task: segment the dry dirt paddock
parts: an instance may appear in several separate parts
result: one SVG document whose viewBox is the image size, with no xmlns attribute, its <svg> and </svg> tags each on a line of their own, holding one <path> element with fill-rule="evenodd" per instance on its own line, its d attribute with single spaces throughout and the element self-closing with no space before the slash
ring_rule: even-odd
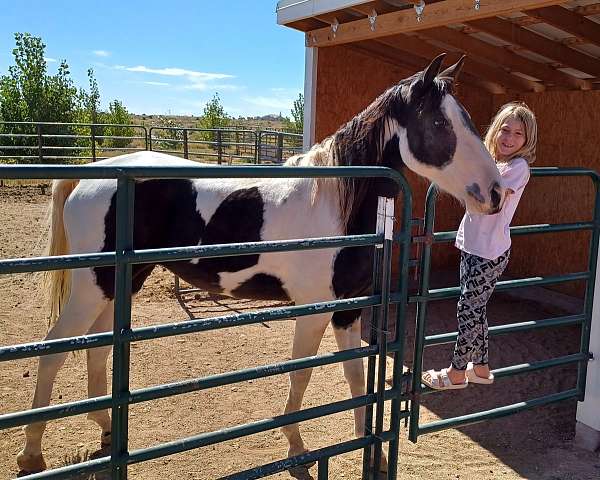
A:
<svg viewBox="0 0 600 480">
<path fill-rule="evenodd" d="M 399 479 L 505 479 L 590 480 L 600 478 L 599 454 L 581 451 L 573 446 L 576 402 L 568 401 L 485 423 L 423 436 L 416 445 L 406 440 L 407 432 L 403 429 L 398 470 Z M 131 388 L 139 388 L 289 359 L 294 322 L 286 321 L 136 343 L 132 345 Z M 287 377 L 276 377 L 134 405 L 130 409 L 130 447 L 139 448 L 281 414 L 287 392 Z M 211 479 L 285 457 L 286 440 L 278 430 L 264 433 L 130 467 L 130 479 Z M 426 396 L 423 402 L 422 422 L 508 404 L 573 387 L 575 370 L 571 367 L 547 370 L 505 379 L 490 387 L 472 386 L 466 390 Z M 0 258 L 21 257 L 39 253 L 48 196 L 35 186 L 0 187 Z M 40 340 L 46 331 L 45 311 L 39 301 L 36 278 L 30 274 L 0 276 L 0 346 Z M 497 367 L 572 353 L 576 349 L 579 332 L 575 329 L 562 329 L 493 338 L 490 361 Z M 44 438 L 44 453 L 49 466 L 56 467 L 99 453 L 99 429 L 82 415 L 50 422 Z M 179 321 L 189 318 L 173 295 L 173 279 L 168 273 L 157 268 L 134 303 L 133 324 L 139 326 Z M 5 363 L 0 366 L 0 414 L 18 411 L 29 407 L 36 376 L 37 358 Z M 518 301 L 499 292 L 488 310 L 494 324 L 559 315 L 562 311 L 529 301 Z M 314 448 L 351 438 L 353 416 L 348 412 L 302 424 L 302 430 L 308 445 Z M 316 368 L 304 402 L 307 407 L 349 397 L 340 366 Z M 58 376 L 52 396 L 53 404 L 86 397 L 85 356 L 70 356 Z M 184 302 L 193 316 L 205 317 L 268 306 L 239 300 L 213 300 L 200 293 Z M 17 476 L 15 457 L 25 439 L 19 428 L 0 431 L 0 480 Z M 332 479 L 360 478 L 361 455 L 357 452 L 334 458 L 329 465 Z M 453 303 L 431 305 L 430 330 L 439 332 L 455 330 Z M 426 353 L 425 368 L 444 366 L 450 354 L 449 346 Z M 332 334 L 328 330 L 319 352 L 336 350 Z M 407 328 L 409 352 L 412 345 L 412 323 Z M 317 477 L 314 466 L 303 478 Z M 275 478 L 291 478 L 286 471 Z"/>
</svg>

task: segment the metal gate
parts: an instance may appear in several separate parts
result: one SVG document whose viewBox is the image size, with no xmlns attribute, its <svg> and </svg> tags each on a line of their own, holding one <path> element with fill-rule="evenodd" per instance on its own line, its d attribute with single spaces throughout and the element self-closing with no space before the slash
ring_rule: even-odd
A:
<svg viewBox="0 0 600 480">
<path fill-rule="evenodd" d="M 583 176 L 592 179 L 595 189 L 593 216 L 590 222 L 512 227 L 512 235 L 583 230 L 592 231 L 587 271 L 548 277 L 537 277 L 498 282 L 497 290 L 578 280 L 586 280 L 584 310 L 580 314 L 489 328 L 491 335 L 564 325 L 581 325 L 580 352 L 568 356 L 494 370 L 497 378 L 564 364 L 578 363 L 577 388 L 515 404 L 422 425 L 419 421 L 420 396 L 430 393 L 420 382 L 424 347 L 454 342 L 457 332 L 424 336 L 427 302 L 458 296 L 459 288 L 429 289 L 429 276 L 432 244 L 453 241 L 456 232 L 434 232 L 436 188 L 428 191 L 420 265 L 421 276 L 419 292 L 409 297 L 407 293 L 411 228 L 412 196 L 405 179 L 393 170 L 371 167 L 203 167 L 9 166 L 0 168 L 0 177 L 10 179 L 87 178 L 117 179 L 117 235 L 115 252 L 40 258 L 0 260 L 0 274 L 112 265 L 116 267 L 115 332 L 10 346 L 0 348 L 0 362 L 61 352 L 113 345 L 113 379 L 111 395 L 0 416 L 0 429 L 75 415 L 106 408 L 112 408 L 112 450 L 109 456 L 33 475 L 25 478 L 62 478 L 110 469 L 112 479 L 125 479 L 130 465 L 363 406 L 367 407 L 365 436 L 240 472 L 225 478 L 246 479 L 260 478 L 311 462 L 318 462 L 318 479 L 327 479 L 330 457 L 364 448 L 363 479 L 378 468 L 383 443 L 389 443 L 389 479 L 396 478 L 400 421 L 410 420 L 409 439 L 415 441 L 422 434 L 508 415 L 530 408 L 571 398 L 583 400 L 589 349 L 589 338 L 600 225 L 599 177 L 595 171 L 583 169 L 533 168 L 532 176 Z M 316 177 L 384 177 L 395 181 L 401 187 L 403 198 L 398 231 L 392 236 L 394 217 L 392 199 L 379 199 L 377 230 L 374 234 L 135 251 L 132 239 L 135 178 L 261 178 Z M 374 249 L 373 295 L 248 313 L 141 328 L 131 328 L 131 273 L 133 264 L 286 251 L 371 245 Z M 370 346 L 131 391 L 129 383 L 130 343 L 156 338 L 284 319 L 311 314 L 372 307 L 373 315 Z M 342 361 L 368 357 L 366 395 L 133 451 L 128 449 L 128 407 L 132 404 Z M 413 373 L 403 373 L 405 310 L 408 303 L 417 303 L 417 329 Z M 398 286 L 391 292 L 391 263 L 393 242 L 399 245 Z M 389 307 L 393 302 L 397 306 L 395 335 L 391 341 L 387 338 Z M 392 388 L 386 388 L 386 356 L 393 357 Z M 384 404 L 391 401 L 391 417 L 388 429 L 384 429 Z M 370 468 L 368 458 L 375 448 L 375 466 Z M 404 408 L 402 403 L 410 400 L 410 408 Z M 376 371 L 376 356 L 380 360 Z M 405 388 L 412 380 L 412 388 Z"/>
<path fill-rule="evenodd" d="M 117 180 L 117 227 L 115 252 L 0 260 L 0 274 L 114 265 L 116 269 L 114 332 L 9 346 L 0 348 L 0 362 L 62 352 L 113 345 L 113 363 L 112 395 L 83 400 L 0 416 L 0 429 L 75 415 L 106 408 L 112 409 L 112 448 L 109 456 L 32 475 L 25 478 L 63 478 L 110 469 L 112 479 L 126 479 L 129 465 L 320 417 L 366 405 L 366 436 L 237 473 L 227 478 L 251 479 L 259 478 L 310 462 L 318 462 L 318 479 L 328 478 L 328 460 L 333 456 L 364 448 L 363 478 L 369 478 L 371 449 L 375 449 L 375 471 L 381 460 L 382 443 L 389 443 L 389 480 L 396 477 L 400 421 L 409 415 L 408 409 L 401 410 L 401 401 L 409 398 L 401 392 L 405 378 L 402 369 L 404 342 L 403 330 L 407 292 L 406 282 L 400 281 L 393 298 L 398 302 L 396 337 L 388 344 L 386 335 L 390 298 L 392 242 L 400 242 L 400 279 L 407 276 L 410 233 L 411 192 L 404 178 L 393 170 L 373 167 L 178 167 L 92 166 L 75 167 L 59 166 L 8 166 L 0 168 L 0 177 L 10 179 L 84 178 Z M 377 229 L 374 234 L 135 251 L 133 247 L 133 210 L 135 179 L 164 178 L 243 178 L 372 177 L 387 178 L 397 183 L 403 193 L 400 232 L 393 237 L 393 199 L 379 199 Z M 131 327 L 131 285 L 133 264 L 164 262 L 187 259 L 352 246 L 370 246 L 374 248 L 373 295 L 298 306 L 141 328 Z M 284 319 L 311 314 L 373 307 L 374 326 L 369 346 L 143 389 L 131 390 L 129 380 L 131 343 L 156 338 Z M 128 408 L 132 404 L 327 364 L 368 357 L 367 391 L 366 395 L 238 426 L 131 451 L 128 445 Z M 386 355 L 394 358 L 392 387 L 386 389 Z M 384 428 L 384 405 L 391 401 L 391 420 L 389 429 Z M 376 377 L 376 356 L 380 360 Z"/>
<path fill-rule="evenodd" d="M 432 245 L 454 241 L 457 232 L 434 232 L 435 205 L 437 190 L 433 185 L 427 193 L 424 227 L 426 240 L 420 263 L 421 272 L 419 294 L 409 297 L 409 302 L 417 303 L 417 319 L 414 356 L 414 374 L 412 381 L 409 439 L 415 443 L 419 435 L 479 422 L 512 414 L 535 407 L 573 398 L 584 401 L 587 364 L 590 359 L 589 345 L 600 226 L 600 178 L 594 170 L 576 168 L 568 169 L 542 167 L 530 169 L 533 177 L 589 177 L 594 184 L 595 194 L 591 220 L 587 222 L 535 225 L 511 227 L 511 235 L 525 235 L 584 230 L 591 230 L 587 271 L 554 276 L 526 278 L 497 282 L 496 291 L 529 286 L 546 285 L 579 280 L 586 282 L 583 312 L 579 314 L 490 327 L 488 335 L 492 336 L 534 329 L 576 325 L 581 325 L 580 349 L 578 353 L 556 358 L 493 370 L 496 379 L 560 365 L 576 363 L 578 367 L 577 383 L 576 388 L 529 400 L 488 410 L 420 425 L 419 420 L 420 397 L 435 391 L 421 384 L 422 362 L 425 347 L 456 342 L 457 331 L 425 336 L 427 303 L 431 301 L 458 297 L 461 291 L 459 287 L 435 289 L 429 289 L 429 279 Z"/>
</svg>

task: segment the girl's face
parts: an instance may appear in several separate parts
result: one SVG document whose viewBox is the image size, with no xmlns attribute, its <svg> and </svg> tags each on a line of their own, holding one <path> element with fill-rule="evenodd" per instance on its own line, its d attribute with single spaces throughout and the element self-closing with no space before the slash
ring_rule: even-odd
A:
<svg viewBox="0 0 600 480">
<path fill-rule="evenodd" d="M 514 118 L 509 117 L 502 125 L 496 137 L 496 142 L 497 160 L 503 161 L 511 157 L 516 152 L 522 148 L 526 141 L 525 129 L 522 122 Z"/>
</svg>

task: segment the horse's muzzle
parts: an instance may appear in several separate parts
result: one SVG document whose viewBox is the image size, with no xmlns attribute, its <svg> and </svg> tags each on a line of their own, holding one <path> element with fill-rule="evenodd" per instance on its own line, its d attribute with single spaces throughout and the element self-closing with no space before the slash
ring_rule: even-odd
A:
<svg viewBox="0 0 600 480">
<path fill-rule="evenodd" d="M 467 186 L 466 189 L 467 195 L 472 198 L 475 202 L 476 207 L 479 212 L 483 214 L 496 214 L 501 210 L 505 196 L 505 191 L 498 182 L 494 182 L 491 186 L 489 192 L 489 196 L 486 198 L 481 191 L 479 184 L 475 183 Z"/>
</svg>

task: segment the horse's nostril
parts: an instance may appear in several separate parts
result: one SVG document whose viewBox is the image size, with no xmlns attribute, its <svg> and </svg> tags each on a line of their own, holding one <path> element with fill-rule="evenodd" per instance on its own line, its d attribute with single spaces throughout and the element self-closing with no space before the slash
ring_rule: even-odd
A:
<svg viewBox="0 0 600 480">
<path fill-rule="evenodd" d="M 485 203 L 485 198 L 481 195 L 481 191 L 479 186 L 477 183 L 473 183 L 473 184 L 466 187 L 467 194 L 472 197 L 476 200 L 481 203 Z"/>
<path fill-rule="evenodd" d="M 496 182 L 493 183 L 490 194 L 491 206 L 495 209 L 499 207 L 502 198 L 500 185 Z"/>
<path fill-rule="evenodd" d="M 499 206 L 501 198 L 501 196 L 496 189 L 493 189 L 491 193 L 491 204 L 493 208 L 497 208 Z"/>
</svg>

